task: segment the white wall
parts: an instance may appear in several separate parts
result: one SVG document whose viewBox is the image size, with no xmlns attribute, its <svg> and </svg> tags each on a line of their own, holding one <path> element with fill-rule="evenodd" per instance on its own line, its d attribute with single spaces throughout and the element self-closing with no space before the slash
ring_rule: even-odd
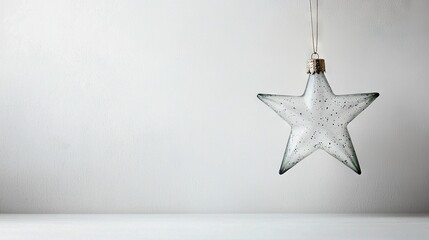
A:
<svg viewBox="0 0 429 240">
<path fill-rule="evenodd" d="M 356 1 L 320 0 L 320 53 L 327 63 L 327 77 L 336 94 L 377 91 L 382 95 L 348 126 L 364 173 L 359 176 L 326 153 L 318 150 L 284 175 L 277 175 L 291 127 L 255 97 L 258 92 L 298 95 L 303 92 L 306 82 L 305 63 L 311 52 L 308 1 L 251 0 L 115 1 L 10 1 L 0 1 L 0 212 L 290 212 L 429 212 L 429 69 L 429 1 L 369 0 Z"/>
</svg>

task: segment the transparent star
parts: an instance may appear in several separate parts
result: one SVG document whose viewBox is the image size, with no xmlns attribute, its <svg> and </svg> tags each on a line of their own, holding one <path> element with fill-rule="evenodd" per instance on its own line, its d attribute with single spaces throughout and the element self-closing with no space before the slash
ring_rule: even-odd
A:
<svg viewBox="0 0 429 240">
<path fill-rule="evenodd" d="M 373 102 L 380 95 L 377 93 L 368 93 L 344 95 L 335 95 L 332 91 L 326 79 L 324 73 L 314 74 L 310 74 L 304 94 L 301 96 L 295 96 L 264 94 L 257 94 L 258 98 L 271 108 L 291 126 L 291 131 L 279 173 L 283 174 L 302 160 L 318 149 L 322 149 L 352 169 L 358 174 L 362 174 L 359 164 L 347 127 L 347 126 L 353 119 Z"/>
</svg>

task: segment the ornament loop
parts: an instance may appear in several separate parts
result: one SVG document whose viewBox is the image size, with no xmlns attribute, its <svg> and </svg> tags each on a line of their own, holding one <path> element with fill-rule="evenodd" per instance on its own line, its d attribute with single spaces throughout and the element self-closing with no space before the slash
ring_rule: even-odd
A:
<svg viewBox="0 0 429 240">
<path fill-rule="evenodd" d="M 319 54 L 317 52 L 313 52 L 311 55 L 311 59 L 319 59 Z M 313 56 L 318 56 L 316 58 Z"/>
</svg>

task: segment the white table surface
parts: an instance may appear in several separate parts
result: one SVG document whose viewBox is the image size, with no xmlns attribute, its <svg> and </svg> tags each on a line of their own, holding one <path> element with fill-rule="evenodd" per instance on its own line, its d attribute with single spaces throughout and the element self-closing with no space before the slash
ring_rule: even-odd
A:
<svg viewBox="0 0 429 240">
<path fill-rule="evenodd" d="M 86 215 L 78 214 L 64 215 L 50 214 L 52 215 L 2 214 L 0 218 L 0 239 L 23 239 L 42 240 L 56 239 L 60 240 L 67 239 L 86 239 L 90 240 L 129 239 L 188 239 L 307 239 L 360 239 L 407 239 L 411 240 L 422 239 L 429 239 L 429 215 L 324 215 L 302 214 L 263 214 L 213 215 L 150 214 Z"/>
</svg>

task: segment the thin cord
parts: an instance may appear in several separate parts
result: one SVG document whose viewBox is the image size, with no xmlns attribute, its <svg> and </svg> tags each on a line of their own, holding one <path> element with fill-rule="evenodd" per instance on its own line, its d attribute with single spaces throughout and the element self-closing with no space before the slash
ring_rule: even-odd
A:
<svg viewBox="0 0 429 240">
<path fill-rule="evenodd" d="M 318 0 L 316 0 L 316 18 L 315 22 L 316 26 L 316 30 L 314 30 L 313 17 L 313 13 L 312 0 L 309 0 L 310 12 L 311 27 L 312 45 L 313 52 L 312 57 L 314 54 L 318 56 L 317 49 L 318 51 L 318 37 L 319 33 L 318 14 Z"/>
</svg>

